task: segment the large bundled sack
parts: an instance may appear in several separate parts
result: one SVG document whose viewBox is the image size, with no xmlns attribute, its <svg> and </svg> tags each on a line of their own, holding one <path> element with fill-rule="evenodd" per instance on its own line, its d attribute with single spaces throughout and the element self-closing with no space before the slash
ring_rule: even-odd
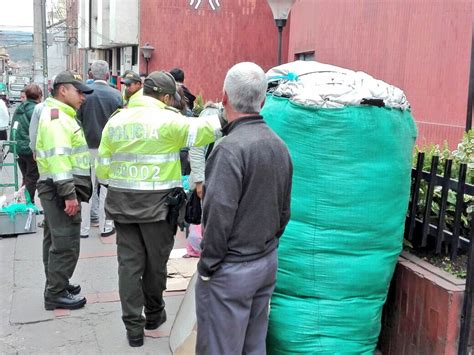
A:
<svg viewBox="0 0 474 355">
<path fill-rule="evenodd" d="M 262 114 L 270 126 L 288 145 L 294 164 L 291 219 L 280 242 L 279 253 L 279 265 L 276 288 L 272 298 L 267 346 L 269 354 L 311 354 L 315 353 L 336 354 L 373 354 L 380 330 L 382 308 L 402 245 L 405 217 L 409 198 L 411 162 L 413 147 L 416 136 L 416 127 L 404 94 L 398 89 L 365 75 L 314 62 L 306 63 L 296 62 L 272 69 L 267 75 L 275 84 L 265 103 Z M 362 94 L 348 90 L 355 77 L 364 77 L 366 83 Z M 333 70 L 333 77 L 348 77 L 348 86 L 343 81 L 333 86 L 325 84 L 325 80 L 332 80 L 327 67 Z M 383 107 L 360 105 L 361 101 L 374 103 Z M 324 92 L 314 89 L 321 84 L 327 87 Z M 323 96 L 323 105 L 314 104 Z"/>
</svg>

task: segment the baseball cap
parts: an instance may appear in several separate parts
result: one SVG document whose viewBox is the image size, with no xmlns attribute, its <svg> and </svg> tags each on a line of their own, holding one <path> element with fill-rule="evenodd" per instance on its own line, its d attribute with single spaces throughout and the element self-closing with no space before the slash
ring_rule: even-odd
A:
<svg viewBox="0 0 474 355">
<path fill-rule="evenodd" d="M 83 83 L 82 78 L 78 73 L 71 71 L 64 71 L 56 75 L 53 85 L 62 84 L 72 84 L 75 88 L 79 90 L 85 94 L 89 94 L 93 92 L 93 89 L 89 86 Z"/>
<path fill-rule="evenodd" d="M 150 74 L 145 78 L 144 85 L 145 86 L 160 94 L 169 94 L 173 96 L 176 101 L 181 101 L 181 96 L 177 93 L 176 84 L 175 80 L 170 73 L 162 71 L 155 71 Z"/>
<path fill-rule="evenodd" d="M 126 70 L 122 77 L 121 83 L 124 84 L 130 84 L 134 82 L 141 82 L 141 80 L 140 76 L 136 73 L 130 70 Z"/>
</svg>

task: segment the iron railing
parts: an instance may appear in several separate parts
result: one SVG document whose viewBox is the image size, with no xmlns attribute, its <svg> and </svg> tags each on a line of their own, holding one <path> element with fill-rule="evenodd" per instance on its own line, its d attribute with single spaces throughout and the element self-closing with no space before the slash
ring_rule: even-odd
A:
<svg viewBox="0 0 474 355">
<path fill-rule="evenodd" d="M 451 260 L 456 259 L 460 250 L 468 253 L 468 260 L 464 301 L 461 317 L 461 324 L 458 353 L 462 355 L 468 355 L 469 340 L 472 310 L 472 302 L 474 287 L 474 243 L 472 243 L 474 232 L 474 215 L 471 214 L 470 228 L 462 231 L 462 215 L 467 213 L 464 201 L 464 195 L 474 196 L 474 185 L 466 183 L 467 164 L 460 164 L 458 174 L 453 178 L 453 160 L 447 159 L 444 163 L 442 176 L 437 174 L 439 163 L 439 156 L 433 156 L 429 171 L 423 171 L 425 159 L 424 152 L 419 152 L 416 167 L 412 169 L 412 180 L 410 200 L 406 222 L 405 238 L 413 244 L 414 248 L 423 247 L 431 247 L 434 253 L 441 254 L 445 248 L 448 252 Z M 449 190 L 454 191 L 456 195 L 454 215 L 450 230 L 447 227 L 448 198 Z M 420 189 L 422 185 L 426 192 L 424 199 L 424 209 L 420 208 Z M 435 214 L 432 211 L 432 206 L 435 201 L 439 206 L 439 212 Z M 441 188 L 441 194 L 436 196 L 438 200 L 434 201 L 436 187 Z"/>
</svg>

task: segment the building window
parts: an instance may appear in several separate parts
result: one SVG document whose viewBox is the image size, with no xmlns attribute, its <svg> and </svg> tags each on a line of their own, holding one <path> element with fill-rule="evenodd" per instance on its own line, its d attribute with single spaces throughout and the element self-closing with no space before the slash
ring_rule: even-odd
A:
<svg viewBox="0 0 474 355">
<path fill-rule="evenodd" d="M 113 63 L 113 52 L 110 48 L 109 50 L 106 50 L 105 53 L 106 53 L 105 56 L 106 59 L 105 59 L 109 64 L 110 67 L 112 67 Z"/>
<path fill-rule="evenodd" d="M 138 46 L 132 46 L 132 64 L 131 62 L 132 66 L 139 64 L 138 63 Z"/>
<path fill-rule="evenodd" d="M 313 51 L 311 51 L 309 52 L 296 53 L 295 56 L 295 60 L 310 61 L 314 61 L 315 59 L 315 52 Z"/>
<path fill-rule="evenodd" d="M 115 48 L 116 65 L 114 69 L 114 74 L 119 75 L 120 75 L 121 61 L 121 49 L 122 48 L 119 47 Z"/>
</svg>

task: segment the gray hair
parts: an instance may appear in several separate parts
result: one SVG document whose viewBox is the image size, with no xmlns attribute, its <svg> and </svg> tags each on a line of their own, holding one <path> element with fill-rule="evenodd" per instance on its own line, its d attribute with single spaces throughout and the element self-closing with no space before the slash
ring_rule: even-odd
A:
<svg viewBox="0 0 474 355">
<path fill-rule="evenodd" d="M 233 66 L 227 73 L 224 83 L 224 90 L 227 94 L 230 104 L 236 112 L 245 113 L 256 113 L 260 112 L 262 104 L 265 98 L 267 86 L 267 82 L 265 74 L 261 67 L 254 63 L 250 62 L 242 62 Z"/>
<path fill-rule="evenodd" d="M 222 108 L 222 104 L 221 103 L 217 103 L 210 101 L 208 101 L 205 105 L 203 109 L 199 115 L 199 117 L 215 115 L 217 115 Z"/>
<path fill-rule="evenodd" d="M 106 61 L 102 60 L 96 60 L 96 61 L 92 63 L 91 70 L 92 75 L 94 80 L 106 80 L 109 72 L 109 65 Z"/>
</svg>

